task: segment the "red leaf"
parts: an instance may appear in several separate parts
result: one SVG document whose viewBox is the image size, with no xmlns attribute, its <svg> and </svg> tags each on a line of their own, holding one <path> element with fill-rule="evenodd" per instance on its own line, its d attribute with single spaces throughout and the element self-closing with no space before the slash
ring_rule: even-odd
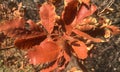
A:
<svg viewBox="0 0 120 72">
<path fill-rule="evenodd" d="M 42 28 L 40 28 L 40 26 L 36 24 L 31 20 L 29 20 L 27 21 L 29 24 L 29 26 L 25 26 L 26 20 L 25 22 L 25 19 L 21 18 L 15 18 L 15 19 L 5 22 L 4 24 L 0 26 L 0 31 L 2 32 L 6 35 L 10 37 L 15 37 L 16 38 L 20 37 L 20 38 L 24 37 L 25 39 L 26 36 L 34 34 L 34 35 L 38 35 L 42 32 L 43 32 Z"/>
<path fill-rule="evenodd" d="M 70 0 L 65 7 L 64 11 L 62 15 L 62 18 L 66 25 L 67 24 L 68 26 L 68 24 L 72 24 L 70 23 L 74 20 L 75 16 L 77 13 L 78 1 L 76 0 Z"/>
<path fill-rule="evenodd" d="M 94 38 L 87 34 L 77 29 L 73 29 L 72 31 L 81 37 L 88 39 L 94 42 L 102 42 L 104 41 L 99 38 Z"/>
<path fill-rule="evenodd" d="M 24 28 L 25 22 L 26 21 L 22 18 L 15 18 L 15 19 L 5 22 L 4 24 L 0 26 L 0 31 L 1 31 L 6 35 L 10 36 L 11 37 L 15 36 L 14 35 L 13 33 L 15 29 L 20 29 Z"/>
<path fill-rule="evenodd" d="M 16 38 L 14 42 L 15 46 L 19 47 L 17 48 L 27 49 L 32 47 L 32 46 L 40 44 L 40 42 L 44 40 L 46 37 L 46 33 L 39 27 L 41 26 L 39 26 L 32 21 L 33 20 L 29 20 L 27 21 L 29 24 L 30 25 L 26 27 L 25 24 L 26 21 L 22 18 L 17 18 L 6 22 L 4 22 L 6 23 L 0 26 L 0 31 L 1 31 L 6 35 L 10 37 Z"/>
<path fill-rule="evenodd" d="M 45 3 L 41 6 L 40 10 L 39 14 L 40 13 L 41 22 L 44 27 L 48 32 L 49 33 L 51 33 L 53 29 L 55 22 L 56 13 L 55 12 L 55 8 L 52 4 L 45 2 L 47 3 Z"/>
<path fill-rule="evenodd" d="M 45 69 L 41 70 L 41 72 L 50 72 L 56 69 L 57 68 L 56 72 L 60 72 L 61 70 L 65 69 L 66 63 L 67 65 L 70 60 L 70 56 L 64 51 L 62 53 L 61 51 L 58 57 L 58 58 L 53 65 Z M 60 67 L 59 68 L 59 63 L 61 63 L 61 60 L 63 59 L 61 59 L 64 55 L 65 60 L 64 64 Z"/>
<path fill-rule="evenodd" d="M 87 56 L 87 51 L 88 53 L 87 46 L 81 41 L 76 42 L 74 43 L 79 45 L 80 46 L 72 45 L 72 47 L 73 49 L 78 58 L 83 59 L 85 59 Z"/>
<path fill-rule="evenodd" d="M 77 21 L 81 21 L 81 19 L 82 19 L 93 14 L 96 10 L 98 8 L 96 6 L 92 4 L 90 7 L 91 8 L 88 8 L 84 5 L 82 5 L 79 11 L 77 19 L 79 20 Z"/>
<path fill-rule="evenodd" d="M 88 9 L 83 3 L 79 11 L 77 17 L 76 15 L 76 19 L 73 21 L 72 25 L 75 26 L 78 24 L 80 24 L 84 18 L 90 16 L 91 15 L 96 11 L 97 7 L 94 5 L 92 4 Z"/>
<path fill-rule="evenodd" d="M 52 40 L 48 39 L 47 39 L 43 41 L 40 45 L 36 46 L 31 50 L 28 52 L 28 58 L 30 59 L 30 63 L 36 65 L 37 64 L 49 62 L 56 60 L 59 54 L 60 50 L 59 46 L 54 42 Z"/>
<path fill-rule="evenodd" d="M 14 45 L 20 49 L 28 49 L 33 47 L 31 46 L 39 45 L 46 37 L 47 36 L 43 33 L 41 33 L 38 35 L 33 34 L 35 35 L 32 34 L 27 36 L 17 38 L 16 40 L 15 38 Z"/>
</svg>

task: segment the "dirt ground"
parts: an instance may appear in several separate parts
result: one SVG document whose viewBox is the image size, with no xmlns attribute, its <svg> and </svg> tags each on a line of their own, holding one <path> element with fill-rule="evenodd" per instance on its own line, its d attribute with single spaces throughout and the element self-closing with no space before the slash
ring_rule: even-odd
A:
<svg viewBox="0 0 120 72">
<path fill-rule="evenodd" d="M 96 44 L 95 45 L 91 51 L 89 51 L 89 55 L 88 58 L 83 61 L 75 59 L 73 55 L 72 60 L 63 72 L 67 72 L 67 70 L 68 70 L 75 66 L 80 68 L 84 72 L 120 72 L 120 35 L 118 35 L 116 36 L 111 37 L 109 41 L 107 42 Z M 0 41 L 2 41 L 1 45 L 0 46 L 0 72 L 39 72 L 40 70 L 44 65 L 34 66 L 29 64 L 27 59 L 25 59 L 25 56 L 26 52 L 13 47 L 13 39 L 11 39 L 8 37 L 2 35 L 4 34 L 0 33 Z M 8 10 L 12 7 L 17 7 L 17 4 L 21 2 L 23 2 L 23 6 L 22 6 L 26 11 L 25 15 L 26 19 L 33 19 L 31 20 L 37 21 L 39 18 L 36 6 L 34 5 L 38 4 L 42 4 L 45 0 L 0 0 L 0 4 L 3 4 L 7 9 L 5 9 L 0 10 L 0 22 L 4 21 L 5 20 L 10 19 L 9 15 L 12 15 L 8 13 L 7 10 L 8 9 Z M 112 24 L 120 27 L 120 0 L 92 0 L 92 2 L 96 4 L 98 7 L 98 11 L 100 15 L 109 18 L 112 22 Z M 61 0 L 59 4 L 58 3 L 56 12 L 59 14 L 60 14 L 63 8 L 63 4 Z M 102 13 L 102 12 L 104 9 L 109 10 L 109 13 Z M 1 13 L 4 12 L 5 10 L 8 15 L 9 16 L 6 16 Z M 1 40 L 5 39 L 4 40 L 4 41 Z M 81 63 L 84 62 L 84 64 Z M 79 70 L 78 72 L 80 72 Z M 4 48 L 6 49 L 3 49 Z"/>
</svg>

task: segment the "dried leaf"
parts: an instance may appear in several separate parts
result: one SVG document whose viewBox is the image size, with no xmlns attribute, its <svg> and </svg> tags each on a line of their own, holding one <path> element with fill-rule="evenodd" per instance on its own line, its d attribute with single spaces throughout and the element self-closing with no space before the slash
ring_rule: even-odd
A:
<svg viewBox="0 0 120 72">
<path fill-rule="evenodd" d="M 55 22 L 56 17 L 55 8 L 52 4 L 45 2 L 47 3 L 44 3 L 40 8 L 40 12 L 39 10 L 41 21 L 41 22 L 44 27 L 47 31 L 49 33 L 51 33 L 53 29 Z"/>
<path fill-rule="evenodd" d="M 18 9 L 16 10 L 14 10 L 13 15 L 16 17 L 20 17 L 24 15 L 24 13 L 20 12 L 20 11 L 22 7 L 22 2 L 18 4 Z"/>
<path fill-rule="evenodd" d="M 40 45 L 36 46 L 32 49 L 28 51 L 28 58 L 31 60 L 29 60 L 31 64 L 35 64 L 34 65 L 42 63 L 51 62 L 57 59 L 58 55 L 59 55 L 60 49 L 58 45 L 54 42 L 49 39 L 47 39 L 43 41 Z"/>
<path fill-rule="evenodd" d="M 88 53 L 87 46 L 85 45 L 86 44 L 81 41 L 77 41 L 76 43 L 75 41 L 75 45 L 72 45 L 72 47 L 75 53 L 79 59 L 85 59 L 87 56 L 87 51 Z"/>
<path fill-rule="evenodd" d="M 88 9 L 85 5 L 82 5 L 79 11 L 78 15 L 77 20 L 80 21 L 86 17 L 91 15 L 96 11 L 97 7 L 95 5 L 91 5 Z"/>
<path fill-rule="evenodd" d="M 86 24 L 87 25 L 77 26 L 77 30 L 78 29 L 81 31 L 89 31 L 94 29 L 96 27 L 94 25 L 90 25 Z"/>
<path fill-rule="evenodd" d="M 44 40 L 46 37 L 46 35 L 44 31 L 36 24 L 31 20 L 26 21 L 30 24 L 26 28 L 25 23 L 26 22 L 23 18 L 15 18 L 15 19 L 5 22 L 6 23 L 0 26 L 0 31 L 1 31 L 6 35 L 13 38 L 16 38 L 14 42 L 15 46 L 17 46 L 19 48 L 26 49 L 30 48 L 35 45 L 40 44 L 40 42 Z"/>
<path fill-rule="evenodd" d="M 29 35 L 24 37 L 20 37 L 16 39 L 15 38 L 14 45 L 20 49 L 27 49 L 31 48 L 36 45 L 39 45 L 46 37 L 47 36 L 43 33 L 42 33 L 38 35 L 33 34 L 35 35 L 31 34 Z"/>
<path fill-rule="evenodd" d="M 9 36 L 12 37 L 17 33 L 13 33 L 15 32 L 15 29 L 24 29 L 25 21 L 23 18 L 15 18 L 15 19 L 5 22 L 4 24 L 0 26 L 0 31 L 4 33 L 4 34 Z"/>
<path fill-rule="evenodd" d="M 33 35 L 38 35 L 42 33 L 44 33 L 45 36 L 45 33 L 41 27 L 33 22 L 34 21 L 30 20 L 27 21 L 29 26 L 26 26 L 25 22 L 26 23 L 25 19 L 21 18 L 15 18 L 15 19 L 5 22 L 4 24 L 0 26 L 0 31 L 2 32 L 6 35 L 10 37 L 16 38 L 20 38 L 18 37 L 23 38 Z"/>
<path fill-rule="evenodd" d="M 120 30 L 119 27 L 113 26 L 114 25 L 108 26 L 110 25 L 106 26 L 109 30 L 110 28 L 110 30 L 113 36 L 114 35 L 120 34 Z"/>
<path fill-rule="evenodd" d="M 87 34 L 77 29 L 73 29 L 72 31 L 81 37 L 88 39 L 94 42 L 102 42 L 104 41 L 99 38 L 94 38 Z"/>
<path fill-rule="evenodd" d="M 64 69 L 65 69 L 66 64 L 70 61 L 70 58 L 68 54 L 64 51 L 62 53 L 61 51 L 57 59 L 53 65 L 45 69 L 41 70 L 41 72 L 50 72 L 54 70 L 58 67 L 57 71 L 55 72 L 59 72 Z M 65 61 L 62 66 L 63 67 L 59 67 L 59 63 L 61 63 L 61 59 L 64 55 Z"/>
<path fill-rule="evenodd" d="M 97 27 L 92 30 L 85 31 L 85 33 L 86 33 L 93 37 L 98 37 L 102 36 L 102 38 L 105 34 L 105 28 L 101 28 Z"/>
<path fill-rule="evenodd" d="M 72 26 L 76 26 L 76 25 L 81 23 L 85 17 L 87 17 L 91 15 L 96 11 L 97 7 L 94 5 L 92 4 L 88 9 L 83 3 L 82 6 L 81 6 L 77 16 L 76 15 L 76 20 L 75 18 L 72 24 Z"/>
<path fill-rule="evenodd" d="M 74 19 L 77 13 L 78 1 L 76 0 L 72 0 L 70 1 L 69 1 L 65 7 L 64 12 L 63 10 L 62 18 L 66 25 L 72 24 L 71 23 Z M 65 1 L 66 1 L 67 0 L 65 0 Z"/>
<path fill-rule="evenodd" d="M 70 58 L 69 54 L 65 51 L 64 50 L 63 56 L 64 54 L 65 62 L 61 68 L 62 69 L 60 70 L 65 69 L 66 64 L 67 65 L 71 58 Z"/>
<path fill-rule="evenodd" d="M 106 28 L 104 36 L 105 38 L 109 38 L 111 36 L 111 32 L 108 28 L 107 30 Z"/>
</svg>

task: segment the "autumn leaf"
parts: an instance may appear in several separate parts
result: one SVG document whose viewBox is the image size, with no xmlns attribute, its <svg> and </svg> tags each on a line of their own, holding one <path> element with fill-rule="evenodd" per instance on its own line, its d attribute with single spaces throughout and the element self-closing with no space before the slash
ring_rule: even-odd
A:
<svg viewBox="0 0 120 72">
<path fill-rule="evenodd" d="M 23 37 L 23 36 L 16 39 L 15 38 L 14 44 L 17 48 L 22 49 L 28 50 L 29 49 L 36 45 L 39 45 L 46 37 L 47 36 L 43 33 L 41 33 L 37 35 L 34 34 L 33 36 L 33 34 L 29 35 Z"/>
<path fill-rule="evenodd" d="M 77 0 L 64 0 L 65 7 L 63 12 L 62 13 L 62 21 L 64 22 L 66 31 L 66 34 L 69 34 L 67 35 L 71 34 L 72 28 L 73 28 L 70 24 L 72 23 L 75 18 L 76 14 L 77 14 L 78 2 Z"/>
<path fill-rule="evenodd" d="M 81 41 L 78 41 L 76 42 L 72 45 L 72 47 L 75 53 L 79 59 L 85 59 L 87 56 L 87 51 L 88 53 L 87 46 L 85 45 L 86 44 Z"/>
<path fill-rule="evenodd" d="M 79 24 L 75 27 L 81 31 L 86 31 L 84 32 L 94 30 L 96 27 L 97 29 L 97 20 L 93 17 L 88 17 L 84 19 L 83 20 L 80 24 Z"/>
<path fill-rule="evenodd" d="M 81 6 L 79 11 L 77 15 L 72 24 L 72 26 L 76 26 L 76 25 L 81 23 L 85 17 L 87 17 L 91 15 L 96 11 L 97 7 L 96 6 L 92 4 L 89 8 L 87 7 L 83 4 L 81 5 L 83 6 Z"/>
<path fill-rule="evenodd" d="M 96 5 L 93 4 L 88 8 L 83 4 L 80 9 L 78 15 L 78 20 L 80 20 L 86 17 L 91 15 L 95 12 L 97 8 Z"/>
<path fill-rule="evenodd" d="M 81 37 L 85 38 L 94 42 L 103 42 L 103 40 L 99 38 L 94 38 L 89 35 L 88 34 L 81 31 L 77 29 L 73 29 L 72 31 Z"/>
<path fill-rule="evenodd" d="M 40 8 L 39 15 L 40 13 L 41 23 L 47 31 L 49 33 L 51 33 L 53 29 L 55 22 L 56 17 L 55 8 L 52 4 L 45 2 Z"/>
<path fill-rule="evenodd" d="M 76 0 L 70 0 L 65 7 L 64 12 L 63 10 L 62 18 L 66 25 L 72 24 L 71 23 L 74 19 L 77 13 L 78 1 Z M 67 0 L 65 0 L 65 1 L 66 1 Z"/>
<path fill-rule="evenodd" d="M 18 33 L 16 34 L 20 36 L 17 36 L 17 37 L 14 42 L 15 46 L 21 49 L 28 49 L 33 47 L 31 46 L 39 45 L 46 37 L 46 33 L 42 30 L 40 26 L 35 23 L 31 20 L 28 20 L 27 22 L 29 26 L 27 27 L 29 28 L 25 28 L 20 30 L 17 29 L 16 31 L 18 31 L 14 33 Z"/>
<path fill-rule="evenodd" d="M 23 18 L 15 18 L 15 19 L 5 22 L 4 24 L 0 26 L 0 31 L 4 33 L 6 35 L 10 37 L 15 38 L 14 44 L 16 44 L 14 45 L 20 49 L 28 49 L 35 45 L 41 44 L 39 43 L 44 40 L 46 37 L 46 33 L 41 29 L 39 25 L 35 24 L 32 20 L 28 20 L 27 22 L 29 26 L 26 27 L 25 23 L 26 23 L 25 19 Z"/>
<path fill-rule="evenodd" d="M 57 59 L 58 55 L 59 55 L 60 49 L 58 45 L 53 41 L 52 40 L 47 38 L 47 39 L 44 40 L 41 44 L 36 46 L 30 50 L 28 52 L 28 57 L 30 60 L 29 61 L 30 63 L 35 65 L 38 64 L 49 62 L 51 62 Z"/>
<path fill-rule="evenodd" d="M 4 34 L 9 36 L 10 37 L 15 37 L 16 35 L 15 30 L 18 29 L 24 29 L 25 25 L 24 27 L 25 23 L 25 22 L 24 18 L 18 17 L 20 18 L 16 18 L 12 20 L 6 22 L 0 26 L 0 31 L 4 33 Z"/>
</svg>

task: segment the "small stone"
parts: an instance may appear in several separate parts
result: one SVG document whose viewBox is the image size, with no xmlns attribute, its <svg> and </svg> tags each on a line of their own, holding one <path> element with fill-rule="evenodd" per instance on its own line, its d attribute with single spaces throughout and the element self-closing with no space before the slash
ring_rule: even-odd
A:
<svg viewBox="0 0 120 72">
<path fill-rule="evenodd" d="M 120 56 L 118 59 L 119 63 L 120 61 Z"/>
<path fill-rule="evenodd" d="M 115 68 L 112 70 L 116 71 L 118 69 Z"/>
</svg>

